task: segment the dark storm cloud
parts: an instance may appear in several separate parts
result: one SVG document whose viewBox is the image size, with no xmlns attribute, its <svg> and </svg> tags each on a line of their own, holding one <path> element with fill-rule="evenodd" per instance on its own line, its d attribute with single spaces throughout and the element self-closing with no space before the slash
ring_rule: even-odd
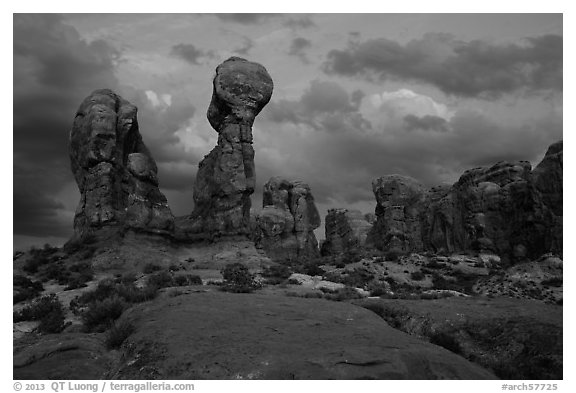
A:
<svg viewBox="0 0 576 393">
<path fill-rule="evenodd" d="M 555 35 L 549 35 L 527 38 L 521 42 L 508 44 L 494 44 L 479 40 L 464 42 L 446 34 L 427 34 L 421 39 L 411 41 L 404 45 L 386 38 L 373 39 L 362 42 L 350 42 L 348 48 L 341 50 L 336 49 L 329 52 L 324 68 L 327 73 L 351 76 L 359 76 L 369 78 L 411 80 L 432 84 L 446 93 L 466 97 L 478 97 L 491 98 L 524 89 L 528 91 L 551 90 L 562 90 L 562 51 L 563 37 Z"/>
<path fill-rule="evenodd" d="M 280 123 L 284 122 L 307 125 L 317 130 L 325 130 L 333 133 L 351 130 L 370 129 L 371 125 L 357 110 L 364 93 L 358 90 L 349 95 L 337 82 L 315 80 L 311 82 L 310 86 L 298 101 L 285 100 L 272 101 L 266 113 L 269 119 Z"/>
<path fill-rule="evenodd" d="M 403 118 L 407 131 L 419 130 L 445 132 L 449 130 L 448 122 L 444 118 L 432 115 L 417 116 L 410 114 Z"/>
<path fill-rule="evenodd" d="M 280 174 L 302 179 L 310 185 L 317 202 L 333 206 L 340 203 L 343 207 L 354 203 L 369 204 L 375 201 L 371 191 L 371 181 L 380 176 L 395 173 L 410 176 L 429 186 L 445 182 L 454 183 L 467 168 L 492 165 L 499 161 L 527 160 L 537 165 L 537 159 L 542 156 L 549 144 L 562 138 L 562 118 L 553 112 L 541 113 L 534 118 L 507 120 L 495 120 L 485 113 L 459 110 L 448 120 L 437 116 L 394 113 L 394 103 L 388 108 L 380 108 L 383 122 L 368 123 L 360 112 L 363 93 L 357 93 L 357 104 L 353 104 L 349 95 L 336 84 L 325 85 L 315 81 L 300 99 L 273 101 L 266 120 L 284 124 L 283 133 L 278 136 L 276 127 L 261 127 L 270 132 L 271 151 L 264 149 L 257 154 L 259 162 L 257 170 L 267 176 Z M 399 116 L 400 121 L 387 121 L 391 115 Z M 303 124 L 314 128 L 303 128 Z"/>
<path fill-rule="evenodd" d="M 306 49 L 311 48 L 311 41 L 302 37 L 298 37 L 293 39 L 289 49 L 288 54 L 294 56 L 299 57 L 302 62 L 306 63 L 310 62 L 306 56 Z"/>
<path fill-rule="evenodd" d="M 199 60 L 205 59 L 209 59 L 214 57 L 213 51 L 207 51 L 196 48 L 193 44 L 189 44 L 179 43 L 181 44 L 174 45 L 171 50 L 171 55 L 182 59 L 191 64 L 196 65 L 201 64 Z"/>
<path fill-rule="evenodd" d="M 350 126 L 358 127 L 368 124 L 357 111 L 359 103 L 359 98 L 362 94 L 359 90 L 350 95 L 337 82 L 315 80 L 311 82 L 310 86 L 298 101 L 282 99 L 270 102 L 265 115 L 271 120 L 277 122 L 287 122 L 297 124 L 306 124 L 316 129 L 329 129 L 333 131 L 338 131 Z"/>
<path fill-rule="evenodd" d="M 288 18 L 285 23 L 286 26 L 296 30 L 297 29 L 303 29 L 312 27 L 316 25 L 310 16 L 306 15 L 301 15 L 297 16 L 293 16 Z"/>
<path fill-rule="evenodd" d="M 224 21 L 228 21 L 247 25 L 260 23 L 262 21 L 271 17 L 278 17 L 282 15 L 280 14 L 253 13 L 217 13 L 219 14 L 214 14 L 216 17 Z"/>
<path fill-rule="evenodd" d="M 59 15 L 25 15 L 14 16 L 14 215 L 14 235 L 70 237 L 72 231 L 71 206 L 67 211 L 57 195 L 63 188 L 74 182 L 70 167 L 68 151 L 68 138 L 76 110 L 84 98 L 96 89 L 111 88 L 137 106 L 140 130 L 146 143 L 160 167 L 160 177 L 167 175 L 162 170 L 164 163 L 197 162 L 199 158 L 186 152 L 174 132 L 185 125 L 196 111 L 186 96 L 172 94 L 170 105 L 154 106 L 144 91 L 119 85 L 114 72 L 119 53 L 104 41 L 87 42 L 81 39 L 77 31 L 64 23 Z M 176 189 L 179 182 L 172 182 L 168 182 Z M 186 189 L 187 185 L 182 183 L 179 188 Z"/>
<path fill-rule="evenodd" d="M 117 88 L 117 81 L 112 68 L 119 53 L 103 41 L 84 42 L 75 29 L 62 23 L 62 18 L 57 15 L 14 14 L 14 72 L 13 111 L 14 163 L 14 234 L 37 236 L 68 236 L 71 232 L 72 222 L 63 223 L 61 216 L 62 205 L 54 196 L 60 189 L 73 180 L 69 165 L 68 150 L 68 136 L 76 110 L 82 99 L 97 88 Z"/>
</svg>

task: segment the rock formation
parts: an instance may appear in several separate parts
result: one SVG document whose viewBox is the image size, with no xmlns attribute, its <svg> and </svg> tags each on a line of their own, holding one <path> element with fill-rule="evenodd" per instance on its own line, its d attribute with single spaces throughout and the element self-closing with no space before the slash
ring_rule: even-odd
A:
<svg viewBox="0 0 576 393">
<path fill-rule="evenodd" d="M 218 66 L 213 82 L 213 94 L 207 113 L 208 120 L 219 135 L 217 145 L 200 163 L 194 187 L 194 210 L 190 216 L 178 219 L 177 223 L 178 237 L 189 240 L 200 239 L 212 239 L 223 236 L 249 235 L 251 198 L 255 185 L 255 176 L 252 126 L 256 116 L 270 100 L 273 88 L 273 82 L 265 68 L 259 64 L 233 56 Z"/>
<path fill-rule="evenodd" d="M 420 226 L 419 215 L 423 207 L 425 188 L 413 178 L 397 175 L 389 175 L 377 179 L 372 182 L 372 186 L 377 202 L 376 211 L 377 220 L 374 226 L 374 231 L 379 235 L 370 239 L 379 249 L 384 246 L 388 249 L 397 249 L 402 251 L 419 250 L 423 247 L 420 234 L 421 230 Z"/>
<path fill-rule="evenodd" d="M 264 185 L 263 202 L 263 210 L 253 219 L 253 237 L 257 246 L 263 248 L 268 256 L 276 261 L 306 258 L 313 258 L 319 256 L 318 244 L 313 231 L 320 226 L 320 217 L 309 186 L 301 181 L 288 180 L 278 177 L 273 177 Z"/>
<path fill-rule="evenodd" d="M 367 236 L 373 226 L 367 219 L 367 217 L 357 210 L 339 209 L 329 209 L 325 221 L 325 240 L 322 246 L 321 251 L 322 255 L 339 255 L 351 249 L 364 246 L 366 242 Z"/>
<path fill-rule="evenodd" d="M 414 179 L 396 175 L 382 177 L 372 183 L 377 202 L 376 212 L 377 221 L 369 236 L 369 241 L 377 247 L 384 249 L 399 249 L 405 251 L 421 251 L 425 250 L 453 252 L 469 250 L 495 252 L 507 260 L 529 257 L 533 258 L 547 252 L 562 253 L 562 141 L 551 146 L 542 162 L 532 171 L 528 161 L 500 162 L 490 167 L 484 167 L 467 170 L 453 186 L 438 186 L 427 190 Z"/>
<path fill-rule="evenodd" d="M 82 102 L 77 112 L 70 135 L 70 151 L 71 165 L 81 196 L 74 220 L 75 235 L 72 240 L 80 240 L 92 235 L 107 237 L 130 229 L 135 231 L 166 235 L 171 234 L 174 228 L 174 220 L 165 197 L 158 189 L 157 167 L 139 132 L 136 107 L 110 90 L 96 90 Z"/>
</svg>

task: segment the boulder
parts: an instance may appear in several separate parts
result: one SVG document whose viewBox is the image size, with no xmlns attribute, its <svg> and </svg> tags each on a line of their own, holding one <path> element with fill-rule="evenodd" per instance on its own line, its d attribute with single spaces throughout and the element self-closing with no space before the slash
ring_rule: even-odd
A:
<svg viewBox="0 0 576 393">
<path fill-rule="evenodd" d="M 177 219 L 177 236 L 183 240 L 213 239 L 225 236 L 244 236 L 249 234 L 251 201 L 249 196 L 254 192 L 255 182 L 255 173 L 252 128 L 255 117 L 270 100 L 273 88 L 273 83 L 271 77 L 263 66 L 237 57 L 231 57 L 216 68 L 216 74 L 213 80 L 213 94 L 207 113 L 208 120 L 218 134 L 218 144 L 200 163 L 194 186 L 194 209 L 191 215 Z"/>
<path fill-rule="evenodd" d="M 320 217 L 313 198 L 309 185 L 297 180 L 289 180 L 279 177 L 273 177 L 264 185 L 263 200 L 263 209 L 259 214 L 255 214 L 253 220 L 252 236 L 257 246 L 264 249 L 267 255 L 274 260 L 279 261 L 306 258 L 314 258 L 319 256 L 318 243 L 313 231 L 320 226 Z"/>
<path fill-rule="evenodd" d="M 373 226 L 359 210 L 337 209 L 329 209 L 325 221 L 325 240 L 321 248 L 322 255 L 338 255 L 357 247 L 363 247 L 366 243 L 367 236 Z"/>
<path fill-rule="evenodd" d="M 105 89 L 95 91 L 84 100 L 77 111 L 71 132 L 69 145 L 72 170 L 81 195 L 74 219 L 74 240 L 82 240 L 91 235 L 110 236 L 130 230 L 170 236 L 174 228 L 174 220 L 166 199 L 159 189 L 156 164 L 145 144 L 139 131 L 136 107 L 112 91 Z"/>
</svg>

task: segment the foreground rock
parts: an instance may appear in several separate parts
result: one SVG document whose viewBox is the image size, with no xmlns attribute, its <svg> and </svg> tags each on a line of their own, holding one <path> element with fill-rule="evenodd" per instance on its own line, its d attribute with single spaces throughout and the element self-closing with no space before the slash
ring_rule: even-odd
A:
<svg viewBox="0 0 576 393">
<path fill-rule="evenodd" d="M 76 333 L 62 333 L 45 336 L 28 336 L 14 342 L 13 370 L 13 378 L 19 380 L 35 380 L 39 379 L 62 380 L 70 379 L 87 380 L 103 379 L 115 360 L 114 355 L 107 350 L 101 335 Z"/>
<path fill-rule="evenodd" d="M 177 236 L 183 240 L 212 239 L 224 236 L 249 235 L 251 196 L 254 191 L 255 183 L 254 151 L 253 146 L 252 126 L 256 116 L 271 99 L 273 84 L 271 77 L 263 66 L 237 57 L 232 57 L 218 66 L 213 82 L 213 95 L 207 114 L 209 122 L 219 135 L 217 145 L 200 163 L 194 187 L 194 210 L 190 216 L 179 219 Z"/>
<path fill-rule="evenodd" d="M 74 219 L 74 240 L 82 240 L 93 235 L 100 237 L 113 237 L 128 230 L 165 235 L 171 234 L 174 228 L 174 220 L 165 197 L 158 188 L 157 167 L 139 132 L 136 107 L 110 90 L 96 90 L 82 102 L 77 112 L 70 135 L 70 154 L 72 170 L 81 195 Z"/>
<path fill-rule="evenodd" d="M 562 142 L 551 146 L 542 162 L 532 172 L 530 163 L 525 161 L 511 162 L 500 162 L 490 167 L 484 167 L 467 170 L 453 186 L 438 186 L 428 190 L 412 178 L 396 175 L 385 176 L 374 181 L 373 188 L 377 201 L 376 213 L 377 221 L 369 237 L 370 242 L 382 249 L 397 249 L 403 251 L 416 251 L 453 252 L 470 251 L 496 253 L 508 261 L 517 261 L 529 258 L 536 258 L 547 252 L 562 254 Z"/>
<path fill-rule="evenodd" d="M 462 297 L 451 297 L 441 299 L 422 301 L 391 299 L 373 299 L 355 300 L 354 303 L 366 307 L 381 316 L 392 325 L 401 330 L 446 348 L 494 372 L 501 379 L 531 379 L 538 380 L 563 378 L 563 316 L 562 307 L 543 304 L 533 300 L 506 298 Z"/>
<path fill-rule="evenodd" d="M 325 221 L 325 237 L 326 239 L 322 245 L 322 255 L 338 255 L 355 248 L 364 246 L 368 235 L 372 227 L 372 225 L 362 213 L 358 210 L 338 209 L 329 209 Z"/>
<path fill-rule="evenodd" d="M 125 356 L 121 364 L 109 376 L 115 379 L 488 379 L 495 378 L 491 373 L 441 348 L 424 342 L 393 329 L 372 312 L 349 304 L 313 299 L 302 299 L 280 296 L 253 294 L 230 294 L 218 292 L 188 294 L 140 305 L 128 311 L 123 317 L 137 325 L 136 331 L 124 344 Z"/>
<path fill-rule="evenodd" d="M 289 180 L 279 177 L 273 177 L 264 185 L 263 202 L 263 210 L 254 217 L 253 230 L 253 237 L 257 245 L 265 250 L 266 254 L 271 258 L 278 261 L 314 258 L 319 256 L 318 244 L 313 231 L 320 226 L 320 217 L 309 186 L 301 181 Z"/>
</svg>

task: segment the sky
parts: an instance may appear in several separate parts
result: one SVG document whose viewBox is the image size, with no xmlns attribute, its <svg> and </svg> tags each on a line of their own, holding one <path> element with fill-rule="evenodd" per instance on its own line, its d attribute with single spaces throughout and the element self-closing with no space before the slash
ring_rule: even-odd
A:
<svg viewBox="0 0 576 393">
<path fill-rule="evenodd" d="M 345 207 L 373 213 L 376 202 L 370 185 L 373 179 L 390 173 L 411 176 L 426 185 L 454 183 L 465 169 L 493 164 L 501 160 L 527 160 L 536 166 L 550 144 L 562 138 L 563 22 L 560 14 L 62 14 L 14 14 L 13 23 L 13 242 L 15 250 L 46 243 L 63 244 L 73 233 L 73 218 L 80 196 L 69 165 L 68 138 L 76 110 L 83 99 L 95 89 L 110 88 L 137 106 L 140 131 L 158 165 L 160 186 L 175 216 L 188 214 L 193 210 L 192 189 L 199 162 L 216 145 L 217 135 L 206 119 L 215 67 L 232 55 L 264 64 L 275 83 L 271 101 L 257 117 L 253 127 L 257 184 L 252 200 L 253 210 L 261 209 L 263 184 L 274 175 L 308 182 L 323 218 L 329 208 Z M 323 226 L 315 232 L 322 239 Z"/>
</svg>

